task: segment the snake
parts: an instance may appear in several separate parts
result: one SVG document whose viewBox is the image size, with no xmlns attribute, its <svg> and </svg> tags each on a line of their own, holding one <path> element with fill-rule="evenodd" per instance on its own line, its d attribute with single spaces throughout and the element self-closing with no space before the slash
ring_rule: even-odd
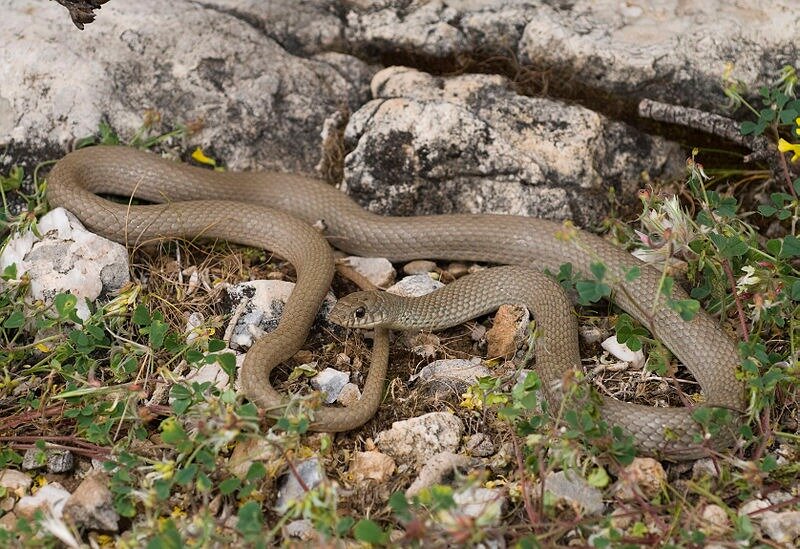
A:
<svg viewBox="0 0 800 549">
<path fill-rule="evenodd" d="M 288 400 L 270 385 L 271 370 L 294 355 L 304 343 L 334 274 L 331 246 L 350 254 L 386 258 L 393 262 L 421 259 L 486 262 L 554 272 L 568 262 L 578 274 L 589 276 L 597 262 L 606 266 L 603 281 L 610 288 L 612 301 L 647 328 L 691 371 L 703 391 L 702 407 L 731 411 L 728 421 L 715 433 L 698 424 L 693 414 L 697 406 L 659 408 L 603 399 L 600 417 L 632 436 L 640 452 L 672 460 L 693 459 L 732 445 L 746 405 L 744 384 L 737 376 L 739 358 L 736 342 L 711 315 L 700 309 L 691 320 L 684 320 L 667 302 L 690 297 L 678 284 L 665 296 L 662 272 L 598 235 L 555 221 L 523 216 L 495 214 L 446 214 L 401 217 L 380 215 L 362 208 L 344 193 L 319 179 L 299 174 L 265 171 L 212 171 L 123 146 L 96 146 L 74 150 L 57 161 L 47 178 L 48 201 L 73 213 L 92 232 L 130 246 L 156 239 L 204 237 L 264 248 L 292 263 L 298 279 L 277 328 L 257 341 L 246 354 L 240 373 L 241 391 L 270 417 L 279 416 Z M 552 327 L 547 340 L 548 355 L 570 357 L 543 368 L 542 385 L 553 386 L 556 377 L 575 367 L 575 320 L 559 307 L 537 306 L 554 298 L 556 287 L 526 270 L 522 275 L 532 290 L 522 290 L 523 282 L 510 282 L 509 271 L 499 271 L 498 279 L 468 278 L 446 294 L 448 300 L 463 301 L 484 312 L 489 295 L 477 288 L 512 284 L 533 307 L 538 325 Z M 375 333 L 372 362 L 359 402 L 348 407 L 328 407 L 313 411 L 312 429 L 333 432 L 353 430 L 371 419 L 381 402 L 388 358 L 388 327 L 377 327 Z M 144 205 L 119 204 L 97 194 L 117 195 L 153 203 Z M 494 299 L 508 294 L 502 290 L 491 295 Z"/>
</svg>

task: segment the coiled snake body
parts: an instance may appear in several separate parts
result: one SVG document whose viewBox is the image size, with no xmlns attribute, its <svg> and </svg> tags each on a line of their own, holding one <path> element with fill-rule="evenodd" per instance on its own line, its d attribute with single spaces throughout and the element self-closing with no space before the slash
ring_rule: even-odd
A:
<svg viewBox="0 0 800 549">
<path fill-rule="evenodd" d="M 483 214 L 465 214 L 391 218 L 366 212 L 338 190 L 312 178 L 273 172 L 213 172 L 162 159 L 152 154 L 121 147 L 91 147 L 68 154 L 56 164 L 48 178 L 49 203 L 71 210 L 89 229 L 126 245 L 157 238 L 206 236 L 269 249 L 294 264 L 298 281 L 277 330 L 260 339 L 247 354 L 240 377 L 245 395 L 265 410 L 279 409 L 285 402 L 269 383 L 269 374 L 276 365 L 293 355 L 303 344 L 333 275 L 333 259 L 326 241 L 345 252 L 400 261 L 423 258 L 481 261 L 556 270 L 569 261 L 578 273 L 589 273 L 592 262 L 601 261 L 607 266 L 606 282 L 612 287 L 614 302 L 651 330 L 690 369 L 705 393 L 705 405 L 743 411 L 745 390 L 734 374 L 739 361 L 735 343 L 723 332 L 714 319 L 702 311 L 688 323 L 666 306 L 659 292 L 660 273 L 600 237 L 550 221 L 526 217 Z M 701 434 L 688 408 L 653 408 L 605 399 L 602 409 L 603 418 L 634 436 L 637 445 L 643 452 L 673 459 L 689 459 L 706 453 L 694 440 Z M 346 408 L 328 408 L 315 412 L 313 429 L 342 432 L 360 426 L 372 416 L 381 399 L 388 342 L 385 330 L 377 330 L 372 366 L 359 404 Z M 97 192 L 136 197 L 161 204 L 133 207 L 96 197 Z M 728 429 L 705 443 L 718 449 L 731 443 L 735 420 Z M 545 309 L 536 311 L 538 324 L 565 325 Z M 569 349 L 574 334 L 548 340 L 551 347 Z M 626 275 L 632 267 L 640 267 L 639 276 L 627 281 Z M 542 376 L 545 385 L 554 383 L 555 370 Z M 677 287 L 671 296 L 679 300 L 687 296 Z M 311 225 L 324 225 L 324 239 Z"/>
</svg>

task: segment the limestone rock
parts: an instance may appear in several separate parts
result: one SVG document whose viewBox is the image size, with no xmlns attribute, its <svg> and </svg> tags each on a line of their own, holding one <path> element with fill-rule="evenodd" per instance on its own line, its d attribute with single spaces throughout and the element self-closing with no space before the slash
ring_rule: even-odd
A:
<svg viewBox="0 0 800 549">
<path fill-rule="evenodd" d="M 715 479 L 719 474 L 713 460 L 709 458 L 704 458 L 696 461 L 692 464 L 692 478 L 698 479 L 707 476 Z"/>
<path fill-rule="evenodd" d="M 195 370 L 191 370 L 185 377 L 186 381 L 190 383 L 200 383 L 211 382 L 211 384 L 221 390 L 227 389 L 230 381 L 229 375 L 218 362 L 204 364 Z"/>
<path fill-rule="evenodd" d="M 22 467 L 25 470 L 31 470 L 45 467 L 50 473 L 64 473 L 69 471 L 73 468 L 74 462 L 74 455 L 68 450 L 52 448 L 44 450 L 44 462 L 40 461 L 40 456 L 42 451 L 36 448 L 30 448 L 24 453 Z"/>
<path fill-rule="evenodd" d="M 71 494 L 61 485 L 55 481 L 42 487 L 34 495 L 22 497 L 16 504 L 14 511 L 16 515 L 24 518 L 31 519 L 37 510 L 49 510 L 57 518 L 61 517 L 66 503 Z"/>
<path fill-rule="evenodd" d="M 465 515 L 476 519 L 480 519 L 482 524 L 497 524 L 500 520 L 502 510 L 505 504 L 506 498 L 502 489 L 496 488 L 471 487 L 455 493 L 453 498 L 458 507 L 459 511 Z"/>
<path fill-rule="evenodd" d="M 387 289 L 387 292 L 406 297 L 416 297 L 424 295 L 444 286 L 442 282 L 432 279 L 428 274 L 419 274 L 405 277 Z"/>
<path fill-rule="evenodd" d="M 0 518 L 0 528 L 9 531 L 15 530 L 18 518 L 16 514 L 12 511 L 4 514 Z"/>
<path fill-rule="evenodd" d="M 440 484 L 447 475 L 456 469 L 464 467 L 469 463 L 468 457 L 447 451 L 444 451 L 429 458 L 420 470 L 417 477 L 405 492 L 406 497 L 412 497 L 420 493 L 423 489 L 428 488 L 436 484 Z"/>
<path fill-rule="evenodd" d="M 445 58 L 472 53 L 479 50 L 487 54 L 506 54 L 515 51 L 524 29 L 525 22 L 534 16 L 538 2 L 520 2 L 516 0 L 494 0 L 490 2 L 447 2 L 439 1 L 407 3 L 401 0 L 391 0 L 378 3 L 368 2 L 369 6 L 350 11 L 347 16 L 346 36 L 351 44 L 359 50 L 391 50 L 439 58 Z"/>
<path fill-rule="evenodd" d="M 344 406 L 351 406 L 357 403 L 361 398 L 362 394 L 358 386 L 353 383 L 346 383 L 342 388 L 337 398 L 338 402 Z"/>
<path fill-rule="evenodd" d="M 558 498 L 566 500 L 579 508 L 587 515 L 596 515 L 602 513 L 604 508 L 602 492 L 588 484 L 583 478 L 573 472 L 559 471 L 547 475 L 544 488 Z"/>
<path fill-rule="evenodd" d="M 15 493 L 20 496 L 24 495 L 31 486 L 33 481 L 29 475 L 13 469 L 5 469 L 0 472 L 0 487 L 4 488 Z"/>
<path fill-rule="evenodd" d="M 779 512 L 765 511 L 761 521 L 761 526 L 765 534 L 777 543 L 784 544 L 790 544 L 800 538 L 800 511 L 791 511 Z"/>
<path fill-rule="evenodd" d="M 256 280 L 235 285 L 226 289 L 233 309 L 234 309 L 233 322 L 227 329 L 231 332 L 230 343 L 231 348 L 235 350 L 246 350 L 251 346 L 254 340 L 264 333 L 271 332 L 277 327 L 285 305 L 294 287 L 294 283 L 275 280 Z M 326 318 L 336 301 L 332 293 L 328 293 L 317 315 L 315 323 L 326 323 Z"/>
<path fill-rule="evenodd" d="M 325 404 L 331 404 L 337 401 L 342 390 L 349 381 L 350 374 L 331 368 L 326 368 L 311 379 L 311 383 L 314 388 L 325 393 Z"/>
<path fill-rule="evenodd" d="M 386 288 L 390 286 L 394 283 L 396 272 L 391 263 L 385 258 L 369 258 L 354 256 L 349 256 L 344 258 L 344 262 L 375 285 L 381 288 Z"/>
<path fill-rule="evenodd" d="M 245 478 L 254 461 L 261 461 L 266 463 L 275 462 L 281 458 L 281 451 L 279 447 L 265 439 L 260 437 L 250 437 L 237 442 L 228 462 L 228 468 L 230 472 L 241 479 Z"/>
<path fill-rule="evenodd" d="M 723 508 L 715 504 L 708 504 L 703 509 L 701 516 L 704 523 L 703 530 L 711 536 L 721 536 L 731 529 L 731 525 L 727 513 Z"/>
<path fill-rule="evenodd" d="M 408 263 L 403 266 L 403 272 L 408 275 L 417 275 L 430 273 L 436 271 L 437 267 L 435 262 L 427 260 L 415 260 Z"/>
<path fill-rule="evenodd" d="M 769 501 L 762 499 L 753 499 L 745 502 L 740 506 L 737 513 L 741 516 L 748 515 L 768 508 L 772 505 Z"/>
<path fill-rule="evenodd" d="M 68 292 L 78 297 L 76 310 L 79 317 L 85 319 L 89 317 L 89 310 L 84 299 L 92 301 L 121 289 L 129 280 L 128 253 L 124 246 L 89 232 L 74 215 L 62 208 L 56 208 L 45 215 L 38 221 L 38 230 L 42 238 L 37 237 L 31 230 L 11 239 L 0 256 L 0 273 L 10 264 L 16 264 L 18 278 L 25 272 L 30 279 L 30 291 L 27 298 L 51 303 L 54 296 L 59 293 Z"/>
<path fill-rule="evenodd" d="M 422 368 L 419 373 L 411 377 L 411 381 L 419 380 L 424 383 L 427 391 L 443 398 L 454 393 L 460 395 L 471 385 L 477 382 L 478 378 L 490 375 L 489 369 L 482 365 L 480 359 L 467 360 L 463 359 L 444 359 L 434 361 Z"/>
<path fill-rule="evenodd" d="M 352 463 L 349 470 L 349 473 L 355 483 L 361 483 L 366 480 L 370 480 L 379 483 L 385 482 L 394 472 L 396 468 L 396 464 L 390 456 L 374 450 L 362 452 L 356 452 Z"/>
<path fill-rule="evenodd" d="M 113 496 L 109 488 L 109 478 L 100 471 L 89 475 L 84 479 L 67 501 L 63 509 L 64 515 L 79 525 L 91 530 L 117 531 L 120 517 L 114 507 Z"/>
<path fill-rule="evenodd" d="M 795 29 L 800 21 L 800 5 L 790 0 L 773 1 L 757 0 L 743 4 L 714 0 L 690 6 L 678 1 L 641 0 L 622 8 L 615 0 L 581 0 L 571 3 L 566 11 L 542 2 L 526 26 L 519 48 L 520 59 L 541 69 L 558 67 L 568 74 L 580 75 L 580 82 L 587 86 L 595 87 L 612 96 L 641 99 L 645 97 L 707 110 L 723 111 L 722 78 L 728 64 L 734 65 L 734 75 L 746 82 L 770 83 L 780 67 L 797 59 L 798 51 Z M 579 85 L 566 79 L 565 85 Z"/>
<path fill-rule="evenodd" d="M 587 109 L 547 99 L 518 95 L 502 76 L 472 74 L 446 78 L 428 75 L 405 67 L 390 67 L 374 75 L 372 86 L 375 98 L 352 115 L 345 131 L 345 144 L 352 152 L 346 156 L 343 189 L 372 212 L 402 215 L 461 212 L 468 213 L 492 212 L 574 220 L 582 226 L 602 219 L 609 183 L 622 195 L 631 196 L 641 183 L 642 172 L 653 178 L 680 174 L 685 160 L 678 147 L 661 139 L 651 137 Z"/>
<path fill-rule="evenodd" d="M 800 22 L 800 5 L 790 0 L 754 0 L 743 4 L 712 0 L 700 4 L 654 0 L 621 3 L 615 0 L 579 0 L 568 2 L 501 0 L 486 2 L 408 2 L 401 0 L 389 0 L 354 9 L 347 14 L 346 37 L 357 51 L 414 55 L 438 60 L 504 58 L 512 64 L 512 69 L 531 69 L 531 77 L 547 72 L 550 92 L 588 100 L 608 108 L 609 99 L 617 99 L 617 106 L 647 98 L 722 112 L 724 101 L 721 80 L 728 64 L 734 64 L 734 76 L 760 86 L 774 80 L 777 68 L 797 62 L 798 52 L 795 30 Z"/>
<path fill-rule="evenodd" d="M 530 320 L 530 315 L 527 309 L 508 305 L 501 305 L 495 314 L 492 327 L 486 332 L 487 346 L 487 357 L 493 357 L 512 358 L 517 351 L 517 342 L 524 337 L 525 330 Z"/>
<path fill-rule="evenodd" d="M 4 83 L 0 101 L 0 146 L 13 141 L 40 148 L 66 145 L 72 139 L 95 133 L 103 117 L 124 136 L 131 137 L 142 124 L 144 110 L 153 109 L 148 118 L 169 128 L 185 123 L 202 130 L 191 138 L 198 144 L 213 148 L 231 167 L 242 168 L 263 165 L 288 170 L 310 172 L 319 155 L 320 129 L 326 116 L 342 108 L 354 110 L 362 101 L 367 90 L 367 65 L 351 56 L 328 51 L 309 57 L 296 56 L 332 47 L 340 41 L 339 19 L 332 7 L 298 9 L 296 2 L 281 2 L 293 8 L 284 10 L 279 3 L 265 11 L 263 2 L 209 2 L 142 0 L 135 2 L 113 1 L 104 6 L 97 22 L 78 33 L 55 3 L 32 0 L 1 0 L 0 6 L 7 35 L 15 37 L 0 52 L 0 80 Z M 33 81 L 38 93 L 29 92 Z M 274 14 L 283 11 L 282 22 Z"/>
<path fill-rule="evenodd" d="M 339 50 L 343 49 L 342 30 L 342 19 L 336 14 L 337 3 L 329 0 L 306 2 L 298 2 L 294 0 L 271 0 L 267 4 L 261 0 L 209 0 L 203 5 L 224 15 L 229 15 L 243 20 L 254 27 L 262 29 L 265 35 L 270 36 L 290 53 L 311 55 L 335 48 Z"/>
<path fill-rule="evenodd" d="M 454 278 L 459 278 L 469 273 L 470 271 L 468 266 L 463 263 L 457 262 L 451 262 L 447 268 L 447 272 Z"/>
<path fill-rule="evenodd" d="M 642 458 L 638 457 L 620 471 L 618 484 L 615 495 L 622 501 L 629 501 L 634 500 L 637 494 L 647 499 L 653 498 L 663 487 L 666 482 L 666 474 L 661 463 L 652 458 Z"/>
<path fill-rule="evenodd" d="M 303 541 L 309 541 L 316 540 L 319 536 L 319 535 L 314 528 L 312 521 L 307 519 L 300 519 L 288 522 L 284 528 L 285 536 Z"/>
<path fill-rule="evenodd" d="M 293 472 L 288 472 L 283 477 L 279 487 L 277 500 L 275 508 L 278 512 L 285 512 L 289 507 L 292 501 L 302 498 L 305 493 L 303 487 L 295 476 Z M 314 457 L 295 464 L 297 472 L 302 479 L 306 487 L 310 489 L 315 487 L 326 479 L 326 475 L 319 458 Z"/>
<path fill-rule="evenodd" d="M 637 369 L 641 368 L 645 362 L 645 357 L 642 350 L 633 351 L 625 344 L 619 343 L 615 334 L 603 340 L 600 346 L 618 359 L 628 363 L 634 368 Z"/>
<path fill-rule="evenodd" d="M 375 441 L 381 451 L 391 456 L 398 462 L 415 468 L 419 468 L 429 461 L 434 455 L 444 451 L 453 452 L 458 448 L 464 429 L 464 425 L 460 418 L 451 413 L 445 412 L 433 412 L 421 416 L 393 423 L 391 429 L 380 432 L 376 437 Z"/>
<path fill-rule="evenodd" d="M 487 457 L 492 455 L 495 451 L 494 444 L 489 436 L 484 433 L 475 433 L 469 437 L 465 445 L 465 449 L 472 455 L 476 457 Z"/>
</svg>

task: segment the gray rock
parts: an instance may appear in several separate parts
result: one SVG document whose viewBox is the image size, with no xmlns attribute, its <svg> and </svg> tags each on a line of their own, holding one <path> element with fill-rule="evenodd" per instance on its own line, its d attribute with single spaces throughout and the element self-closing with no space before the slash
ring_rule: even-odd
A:
<svg viewBox="0 0 800 549">
<path fill-rule="evenodd" d="M 791 493 L 785 491 L 779 490 L 775 491 L 771 492 L 767 495 L 767 500 L 773 505 L 778 505 L 785 504 L 789 502 L 795 498 Z"/>
<path fill-rule="evenodd" d="M 94 133 L 103 117 L 123 135 L 131 137 L 142 124 L 142 112 L 149 107 L 158 112 L 166 127 L 192 122 L 203 128 L 193 139 L 212 149 L 232 167 L 243 168 L 261 165 L 310 172 L 319 155 L 319 130 L 326 115 L 343 108 L 353 110 L 363 101 L 368 81 L 365 63 L 341 53 L 322 53 L 308 58 L 290 54 L 290 50 L 302 55 L 332 47 L 341 40 L 336 6 L 314 3 L 299 11 L 296 3 L 287 0 L 266 10 L 263 2 L 210 2 L 141 0 L 137 2 L 113 1 L 104 6 L 99 19 L 83 32 L 77 32 L 55 3 L 42 4 L 37 0 L 0 0 L 6 35 L 15 37 L 0 52 L 0 78 L 4 83 L 0 99 L 0 146 L 16 140 L 39 148 L 66 144 L 72 139 Z M 281 4 L 291 4 L 292 10 L 285 10 Z M 33 81 L 38 93 L 30 93 Z"/>
<path fill-rule="evenodd" d="M 494 444 L 489 436 L 484 433 L 475 433 L 469 437 L 465 445 L 465 449 L 473 456 L 478 457 L 487 457 L 493 455 L 495 450 Z"/>
<path fill-rule="evenodd" d="M 5 469 L 0 472 L 0 486 L 16 493 L 19 495 L 23 495 L 31 487 L 33 480 L 29 475 L 13 469 Z"/>
<path fill-rule="evenodd" d="M 441 484 L 446 476 L 456 469 L 465 467 L 469 462 L 468 457 L 447 451 L 436 454 L 428 459 L 422 467 L 414 481 L 405 492 L 406 497 L 412 497 L 419 494 L 422 490 L 430 487 L 436 484 Z"/>
<path fill-rule="evenodd" d="M 26 451 L 23 457 L 22 468 L 25 470 L 32 470 L 45 467 L 50 473 L 64 473 L 72 470 L 74 463 L 74 456 L 70 451 L 59 449 L 47 449 L 43 451 L 45 456 L 44 463 L 39 459 L 42 451 L 36 448 L 31 448 Z"/>
<path fill-rule="evenodd" d="M 421 416 L 393 423 L 391 429 L 380 432 L 375 439 L 378 448 L 384 453 L 394 458 L 396 462 L 415 468 L 420 468 L 425 464 L 435 455 L 442 452 L 455 452 L 459 445 L 461 437 L 464 431 L 464 425 L 460 418 L 449 412 L 433 412 Z"/>
<path fill-rule="evenodd" d="M 0 498 L 0 509 L 3 513 L 7 512 L 12 511 L 16 502 L 16 498 L 10 495 L 6 495 L 5 497 Z M 8 493 L 8 491 L 5 492 Z"/>
<path fill-rule="evenodd" d="M 692 465 L 692 478 L 698 479 L 707 476 L 713 478 L 718 477 L 719 473 L 713 462 L 710 458 L 705 458 L 695 461 Z"/>
<path fill-rule="evenodd" d="M 403 272 L 408 275 L 419 275 L 437 271 L 437 266 L 435 262 L 427 260 L 415 260 L 408 263 L 403 266 Z"/>
<path fill-rule="evenodd" d="M 275 509 L 280 513 L 286 512 L 292 502 L 302 498 L 305 493 L 303 487 L 291 471 L 284 475 L 280 483 Z M 306 487 L 310 489 L 314 488 L 326 479 L 325 472 L 319 459 L 315 457 L 296 463 L 296 468 L 297 472 L 302 479 Z"/>
<path fill-rule="evenodd" d="M 448 273 L 455 278 L 459 278 L 469 273 L 470 271 L 468 266 L 463 263 L 457 262 L 453 262 L 448 265 L 447 270 Z"/>
<path fill-rule="evenodd" d="M 715 504 L 707 504 L 703 509 L 701 516 L 704 523 L 702 529 L 708 536 L 721 536 L 730 530 L 731 524 L 726 510 Z"/>
<path fill-rule="evenodd" d="M 480 48 L 481 53 L 506 55 L 516 50 L 526 22 L 536 13 L 535 7 L 539 2 L 512 0 L 499 0 L 471 2 L 450 2 L 436 1 L 411 3 L 400 0 L 390 0 L 378 3 L 370 2 L 361 9 L 354 9 L 347 14 L 346 36 L 351 44 L 357 49 L 401 52 L 438 58 L 449 58 L 476 52 Z"/>
<path fill-rule="evenodd" d="M 713 0 L 689 6 L 680 2 L 640 1 L 621 10 L 619 3 L 611 0 L 577 0 L 566 9 L 542 4 L 528 21 L 519 48 L 520 60 L 541 68 L 554 67 L 564 74 L 579 74 L 582 85 L 596 88 L 619 98 L 649 98 L 720 112 L 724 99 L 720 82 L 727 64 L 735 64 L 734 75 L 747 82 L 759 81 L 763 84 L 772 81 L 781 65 L 796 63 L 799 51 L 795 32 L 800 20 L 800 5 L 790 1 L 776 2 L 756 0 L 742 4 Z M 577 85 L 567 80 L 564 85 Z"/>
<path fill-rule="evenodd" d="M 267 4 L 261 0 L 211 0 L 204 2 L 204 6 L 215 10 L 224 15 L 230 15 L 243 20 L 272 38 L 290 53 L 314 54 L 332 49 L 343 50 L 342 26 L 343 22 L 336 12 L 338 2 L 327 0 L 321 0 L 306 2 L 298 2 L 294 0 L 271 0 Z"/>
<path fill-rule="evenodd" d="M 664 487 L 667 481 L 666 473 L 660 462 L 652 458 L 644 457 L 635 457 L 632 462 L 620 470 L 618 481 L 614 488 L 614 496 L 622 501 L 635 501 L 638 497 L 648 500 L 656 496 Z"/>
<path fill-rule="evenodd" d="M 281 451 L 279 447 L 271 441 L 263 437 L 249 437 L 241 440 L 237 441 L 232 453 L 227 463 L 227 467 L 230 472 L 241 479 L 245 478 L 250 468 L 255 461 L 260 461 L 268 465 L 272 462 L 277 462 L 281 456 Z"/>
<path fill-rule="evenodd" d="M 318 536 L 311 521 L 307 519 L 300 519 L 288 522 L 284 528 L 284 535 L 289 538 L 294 538 L 303 541 L 309 541 L 313 540 Z"/>
<path fill-rule="evenodd" d="M 770 511 L 764 511 L 761 521 L 761 527 L 765 534 L 777 543 L 784 544 L 790 544 L 800 536 L 800 511 L 789 511 L 777 513 Z"/>
<path fill-rule="evenodd" d="M 789 0 L 774 2 L 755 0 L 743 4 L 714 0 L 695 5 L 673 1 L 645 0 L 620 4 L 614 0 L 578 0 L 564 3 L 541 0 L 499 0 L 488 2 L 413 2 L 391 0 L 351 10 L 347 16 L 346 37 L 357 50 L 372 53 L 400 53 L 443 60 L 498 57 L 509 60 L 510 70 L 532 68 L 532 75 L 548 72 L 548 91 L 594 102 L 607 108 L 615 101 L 616 108 L 646 98 L 719 111 L 725 99 L 721 90 L 721 77 L 728 63 L 735 63 L 735 77 L 762 85 L 775 79 L 775 71 L 787 64 L 796 64 L 799 53 L 795 30 L 800 22 L 800 5 Z"/>
<path fill-rule="evenodd" d="M 393 459 L 389 456 L 374 450 L 369 451 L 355 452 L 353 459 L 348 472 L 349 477 L 356 483 L 360 484 L 366 481 L 373 481 L 376 483 L 383 483 L 393 474 L 396 469 L 396 465 Z"/>
<path fill-rule="evenodd" d="M 113 496 L 109 488 L 109 479 L 104 473 L 100 472 L 89 473 L 67 501 L 63 509 L 64 515 L 79 525 L 88 529 L 114 532 L 118 530 L 119 515 L 114 507 Z"/>
<path fill-rule="evenodd" d="M 65 504 L 70 496 L 70 494 L 62 485 L 57 482 L 52 482 L 39 489 L 34 495 L 22 497 L 17 503 L 13 511 L 20 517 L 32 519 L 37 510 L 49 510 L 57 518 L 61 518 Z"/>
<path fill-rule="evenodd" d="M 600 328 L 596 326 L 579 326 L 579 334 L 582 341 L 588 345 L 592 345 L 600 342 L 609 337 L 611 332 Z"/>
<path fill-rule="evenodd" d="M 432 362 L 421 369 L 418 374 L 411 377 L 410 381 L 418 380 L 426 384 L 426 389 L 431 393 L 443 398 L 454 393 L 460 395 L 471 385 L 477 382 L 478 378 L 490 375 L 490 370 L 481 364 L 481 360 L 477 358 L 472 360 L 458 359 L 443 359 Z"/>
<path fill-rule="evenodd" d="M 1 528 L 10 532 L 16 530 L 16 525 L 18 518 L 14 512 L 10 512 L 4 513 L 2 517 L 0 517 L 0 528 Z"/>
<path fill-rule="evenodd" d="M 385 258 L 369 258 L 354 256 L 349 256 L 344 258 L 344 262 L 375 285 L 381 288 L 386 288 L 390 286 L 394 283 L 396 272 L 392 264 Z"/>
<path fill-rule="evenodd" d="M 221 366 L 218 362 L 203 364 L 200 368 L 191 370 L 185 377 L 185 381 L 192 383 L 200 383 L 211 382 L 212 385 L 222 390 L 228 389 L 230 380 L 229 375 Z"/>
<path fill-rule="evenodd" d="M 0 273 L 10 264 L 16 264 L 18 278 L 25 272 L 30 279 L 30 290 L 26 298 L 51 303 L 57 293 L 69 292 L 78 297 L 76 308 L 78 316 L 85 320 L 90 314 L 84 299 L 92 301 L 121 289 L 129 280 L 128 252 L 124 246 L 87 231 L 76 217 L 62 208 L 56 208 L 42 217 L 37 224 L 41 239 L 30 230 L 11 239 L 0 255 Z"/>
<path fill-rule="evenodd" d="M 481 518 L 481 524 L 497 524 L 501 517 L 502 510 L 505 504 L 506 498 L 503 490 L 498 488 L 469 487 L 464 490 L 454 493 L 453 498 L 459 511 L 465 515 L 476 519 Z"/>
<path fill-rule="evenodd" d="M 337 398 L 338 402 L 344 406 L 351 406 L 357 403 L 361 398 L 362 394 L 358 386 L 353 383 L 346 383 L 342 388 Z"/>
<path fill-rule="evenodd" d="M 435 290 L 444 286 L 442 282 L 433 279 L 426 273 L 421 275 L 414 275 L 405 277 L 387 289 L 387 292 L 406 297 L 416 297 L 428 294 Z"/>
<path fill-rule="evenodd" d="M 631 197 L 640 184 L 643 172 L 651 178 L 679 175 L 684 167 L 684 156 L 676 145 L 644 134 L 583 107 L 567 105 L 548 99 L 515 94 L 509 81 L 502 76 L 471 74 L 447 78 L 437 77 L 403 67 L 390 67 L 374 75 L 372 86 L 375 98 L 352 115 L 345 132 L 346 145 L 352 152 L 346 156 L 343 189 L 372 212 L 402 215 L 460 212 L 494 212 L 573 220 L 584 225 L 600 220 L 606 212 L 608 186 L 612 184 L 621 195 Z"/>
<path fill-rule="evenodd" d="M 326 368 L 311 379 L 311 383 L 314 388 L 325 393 L 325 404 L 331 404 L 336 402 L 342 390 L 349 381 L 350 374 L 331 368 Z"/>
<path fill-rule="evenodd" d="M 235 350 L 246 350 L 251 346 L 254 340 L 264 333 L 272 332 L 277 326 L 281 316 L 286 302 L 294 287 L 294 283 L 274 280 L 256 280 L 235 285 L 227 288 L 227 293 L 234 313 L 231 325 L 226 329 L 230 334 L 230 347 Z M 336 300 L 332 293 L 328 293 L 317 315 L 315 323 L 326 323 L 327 315 L 334 305 Z"/>
<path fill-rule="evenodd" d="M 741 505 L 737 511 L 740 516 L 748 515 L 764 509 L 770 508 L 771 504 L 769 501 L 762 499 L 754 499 L 746 502 Z"/>
<path fill-rule="evenodd" d="M 470 332 L 470 337 L 472 341 L 479 342 L 484 339 L 487 333 L 487 327 L 482 324 L 475 324 Z"/>
<path fill-rule="evenodd" d="M 545 481 L 545 489 L 558 498 L 564 499 L 579 505 L 587 515 L 597 515 L 602 513 L 604 509 L 602 492 L 588 484 L 583 478 L 576 474 L 563 471 L 557 472 L 548 474 Z"/>
</svg>

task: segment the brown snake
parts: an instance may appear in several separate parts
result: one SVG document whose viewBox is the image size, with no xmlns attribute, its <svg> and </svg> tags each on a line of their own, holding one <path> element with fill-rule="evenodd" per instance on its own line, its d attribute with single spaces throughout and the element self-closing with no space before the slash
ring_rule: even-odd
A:
<svg viewBox="0 0 800 549">
<path fill-rule="evenodd" d="M 651 330 L 693 373 L 704 392 L 706 405 L 734 410 L 734 418 L 724 431 L 699 446 L 694 439 L 703 437 L 688 408 L 654 408 L 604 399 L 602 409 L 603 418 L 631 434 L 642 452 L 672 459 L 691 459 L 708 453 L 704 446 L 717 449 L 730 445 L 744 403 L 744 386 L 735 376 L 739 360 L 735 343 L 704 310 L 688 323 L 666 306 L 659 292 L 661 273 L 600 237 L 547 220 L 516 216 L 469 214 L 409 217 L 380 216 L 365 211 L 339 191 L 311 177 L 269 172 L 215 172 L 161 159 L 156 155 L 122 147 L 92 147 L 73 152 L 58 161 L 48 177 L 48 198 L 52 206 L 62 206 L 77 215 L 89 229 L 126 245 L 157 238 L 196 237 L 222 238 L 247 245 L 267 248 L 294 264 L 298 280 L 277 329 L 259 340 L 248 352 L 240 376 L 245 395 L 265 410 L 280 410 L 287 401 L 269 384 L 270 371 L 302 346 L 333 275 L 333 259 L 327 242 L 346 252 L 366 256 L 382 256 L 394 261 L 427 258 L 513 264 L 557 271 L 561 264 L 570 262 L 578 273 L 588 273 L 591 262 L 602 261 L 607 267 L 606 281 L 613 289 L 613 301 Z M 373 364 L 364 387 L 362 400 L 349 408 L 327 408 L 314 412 L 314 430 L 341 431 L 356 428 L 371 418 L 381 400 L 389 342 L 384 328 L 376 331 Z M 548 337 L 548 349 L 562 349 L 565 356 L 576 343 L 574 333 L 564 336 L 575 324 L 556 309 L 535 309 L 538 325 L 560 328 Z M 163 204 L 140 206 L 117 204 L 94 195 L 99 192 L 139 198 Z M 546 368 L 542 378 L 545 386 L 552 386 L 564 372 Z M 552 285 L 539 278 L 528 282 L 547 293 Z M 638 265 L 640 276 L 626 281 L 626 272 Z M 676 286 L 671 297 L 682 299 L 688 296 Z M 310 225 L 323 224 L 325 239 Z M 526 293 L 533 300 L 537 292 Z"/>
</svg>

